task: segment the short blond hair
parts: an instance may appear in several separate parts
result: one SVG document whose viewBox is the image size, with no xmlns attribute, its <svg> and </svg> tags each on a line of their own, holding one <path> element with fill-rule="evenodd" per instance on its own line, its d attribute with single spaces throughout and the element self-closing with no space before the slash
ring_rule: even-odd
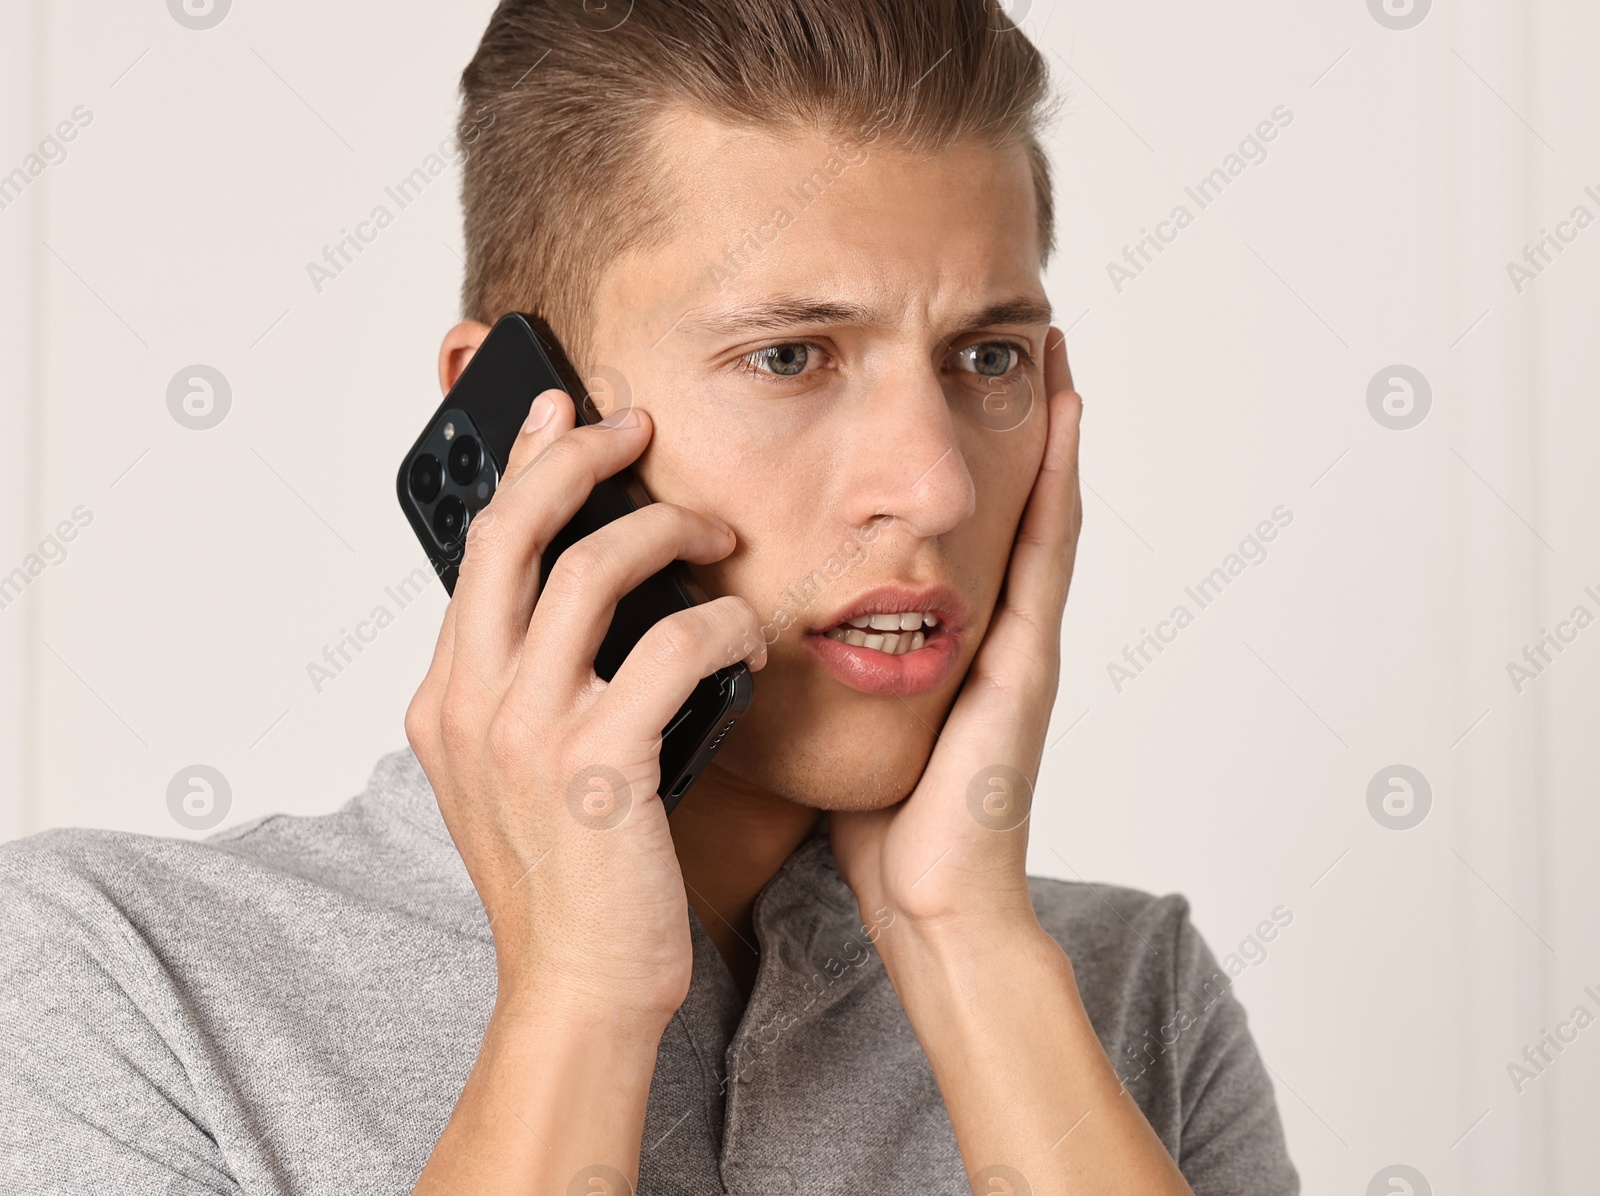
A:
<svg viewBox="0 0 1600 1196">
<path fill-rule="evenodd" d="M 1054 110 L 1045 59 L 993 0 L 501 0 L 462 79 L 458 140 L 465 153 L 462 190 L 466 248 L 463 313 L 488 324 L 511 309 L 542 315 L 576 360 L 583 361 L 598 274 L 622 253 L 659 247 L 672 235 L 671 198 L 652 135 L 661 114 L 684 105 L 733 125 L 816 130 L 826 136 L 859 137 L 863 129 L 899 148 L 933 154 L 962 139 L 1026 149 L 1033 175 L 1041 266 L 1055 247 L 1050 169 L 1037 135 Z"/>
</svg>

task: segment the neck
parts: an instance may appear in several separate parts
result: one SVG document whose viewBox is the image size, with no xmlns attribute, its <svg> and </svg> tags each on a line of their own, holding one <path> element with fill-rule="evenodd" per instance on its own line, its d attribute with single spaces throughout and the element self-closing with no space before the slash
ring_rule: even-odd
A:
<svg viewBox="0 0 1600 1196">
<path fill-rule="evenodd" d="M 821 812 L 797 804 L 743 780 L 712 763 L 668 819 L 689 902 L 729 968 L 744 998 L 750 998 L 759 961 L 753 924 L 753 907 L 761 890 L 815 826 Z"/>
</svg>

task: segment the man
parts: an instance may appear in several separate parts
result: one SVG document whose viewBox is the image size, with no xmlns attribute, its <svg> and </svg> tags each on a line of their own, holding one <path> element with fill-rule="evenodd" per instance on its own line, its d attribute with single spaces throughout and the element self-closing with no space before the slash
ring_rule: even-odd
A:
<svg viewBox="0 0 1600 1196">
<path fill-rule="evenodd" d="M 6 1160 L 18 1190 L 228 1193 L 1296 1192 L 1270 1087 L 1239 1008 L 1179 899 L 1025 877 L 1026 818 L 1058 678 L 1059 629 L 1081 516 L 1076 471 L 1080 404 L 1039 277 L 1052 243 L 1049 173 L 1035 137 L 1048 91 L 1038 52 L 985 0 L 653 0 L 626 11 L 572 0 L 505 0 L 463 78 L 468 319 L 444 337 L 439 380 L 447 390 L 501 312 L 537 309 L 608 396 L 606 426 L 579 428 L 561 391 L 537 396 L 494 502 L 476 519 L 433 660 L 406 717 L 412 749 L 382 759 L 365 793 L 326 818 L 267 818 L 195 844 L 80 831 L 42 835 L 4 850 Z M 757 671 L 755 704 L 669 821 L 656 794 L 660 731 L 699 678 L 737 657 Z M 674 558 L 689 561 L 714 600 L 656 625 L 608 685 L 590 667 L 616 598 Z M 599 479 L 631 465 L 658 501 L 569 549 L 539 594 L 539 553 Z"/>
</svg>

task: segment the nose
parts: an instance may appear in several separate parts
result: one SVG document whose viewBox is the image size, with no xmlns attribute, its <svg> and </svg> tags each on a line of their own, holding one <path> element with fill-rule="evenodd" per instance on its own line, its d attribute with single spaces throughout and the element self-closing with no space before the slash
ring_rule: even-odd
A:
<svg viewBox="0 0 1600 1196">
<path fill-rule="evenodd" d="M 919 537 L 933 537 L 948 533 L 976 511 L 976 489 L 937 367 L 927 359 L 916 362 L 899 359 L 867 386 L 856 410 L 862 412 L 849 437 L 849 517 L 859 526 L 879 515 L 892 515 Z"/>
</svg>

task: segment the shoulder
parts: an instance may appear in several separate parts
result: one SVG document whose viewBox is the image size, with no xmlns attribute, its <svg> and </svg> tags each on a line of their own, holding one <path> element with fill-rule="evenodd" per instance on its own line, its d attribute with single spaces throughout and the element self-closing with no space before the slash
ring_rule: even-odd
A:
<svg viewBox="0 0 1600 1196">
<path fill-rule="evenodd" d="M 1062 947 L 1072 961 L 1085 1000 L 1092 1010 L 1108 1001 L 1160 1007 L 1170 1004 L 1175 988 L 1181 984 L 1180 970 L 1205 961 L 1196 958 L 1195 945 L 1204 946 L 1191 921 L 1189 900 L 1177 893 L 1159 895 L 1124 886 L 1029 877 L 1030 892 L 1039 923 Z"/>
<path fill-rule="evenodd" d="M 1037 916 L 1044 928 L 1073 952 L 1090 957 L 1125 957 L 1153 950 L 1153 939 L 1173 940 L 1189 924 L 1190 906 L 1186 897 L 1176 893 L 1158 895 L 1130 887 L 1029 876 L 1029 888 Z"/>
<path fill-rule="evenodd" d="M 1030 877 L 1030 889 L 1039 922 L 1069 956 L 1085 1009 L 1120 1080 L 1141 1107 L 1197 1193 L 1298 1192 L 1298 1178 L 1288 1158 L 1271 1082 L 1249 1033 L 1247 1015 L 1232 989 L 1234 978 L 1247 966 L 1231 953 L 1219 961 L 1192 922 L 1189 900 L 1179 894 L 1156 895 L 1125 887 Z M 1273 919 L 1283 926 L 1293 915 L 1280 906 Z"/>
<path fill-rule="evenodd" d="M 74 939 L 99 939 L 111 946 L 128 934 L 117 929 L 123 907 L 181 903 L 184 887 L 206 873 L 209 850 L 201 844 L 129 833 L 81 828 L 47 830 L 0 846 L 0 912 L 10 930 L 7 948 L 65 946 L 64 931 Z"/>
<path fill-rule="evenodd" d="M 0 1174 L 20 1165 L 33 1171 L 32 1192 L 175 1191 L 240 1191 L 280 1178 L 278 1149 L 303 1149 L 308 1131 L 285 1112 L 284 1094 L 318 1093 L 316 1133 L 370 1135 L 375 1125 L 359 1100 L 395 1078 L 384 1051 L 400 1025 L 420 1058 L 442 1050 L 469 1060 L 493 996 L 493 948 L 481 906 L 411 754 L 383 758 L 364 792 L 325 816 L 266 816 L 199 840 L 84 829 L 51 830 L 0 847 L 0 1115 L 23 1109 L 33 1132 L 22 1140 L 0 1133 Z M 403 1119 L 411 1108 L 397 1095 L 392 1108 Z M 247 1172 L 260 1182 L 235 1184 L 231 1176 Z M 450 1017 L 421 1014 L 422 1007 L 450 1011 Z"/>
<path fill-rule="evenodd" d="M 470 881 L 441 821 L 431 825 L 409 808 L 399 785 L 410 780 L 403 752 L 381 758 L 366 789 L 331 813 L 315 816 L 267 815 L 197 840 L 82 828 L 49 830 L 0 845 L 0 907 L 15 939 L 57 938 L 66 932 L 107 945 L 200 924 L 210 931 L 231 918 L 259 922 L 292 918 L 312 907 L 326 914 L 331 905 L 365 905 L 471 921 L 474 911 Z"/>
<path fill-rule="evenodd" d="M 1147 1029 L 1177 1020 L 1185 1023 L 1233 1014 L 1232 984 L 1235 972 L 1230 963 L 1221 965 L 1194 924 L 1188 899 L 1178 892 L 1160 895 L 1122 886 L 1029 877 L 1030 890 L 1039 924 L 1059 943 L 1072 962 L 1082 999 L 1103 1040 L 1107 1043 L 1141 1037 Z"/>
<path fill-rule="evenodd" d="M 1233 981 L 1261 957 L 1262 943 L 1271 943 L 1294 919 L 1294 913 L 1284 905 L 1275 906 L 1243 942 L 1224 952 L 1220 961 L 1194 923 L 1189 900 L 1179 892 L 1160 895 L 1121 886 L 1029 877 L 1030 892 L 1039 922 L 1063 947 L 1080 973 L 1079 981 L 1141 975 L 1147 985 L 1164 984 L 1166 1002 L 1180 1006 L 1198 1003 L 1209 1008 L 1231 989 Z"/>
</svg>

